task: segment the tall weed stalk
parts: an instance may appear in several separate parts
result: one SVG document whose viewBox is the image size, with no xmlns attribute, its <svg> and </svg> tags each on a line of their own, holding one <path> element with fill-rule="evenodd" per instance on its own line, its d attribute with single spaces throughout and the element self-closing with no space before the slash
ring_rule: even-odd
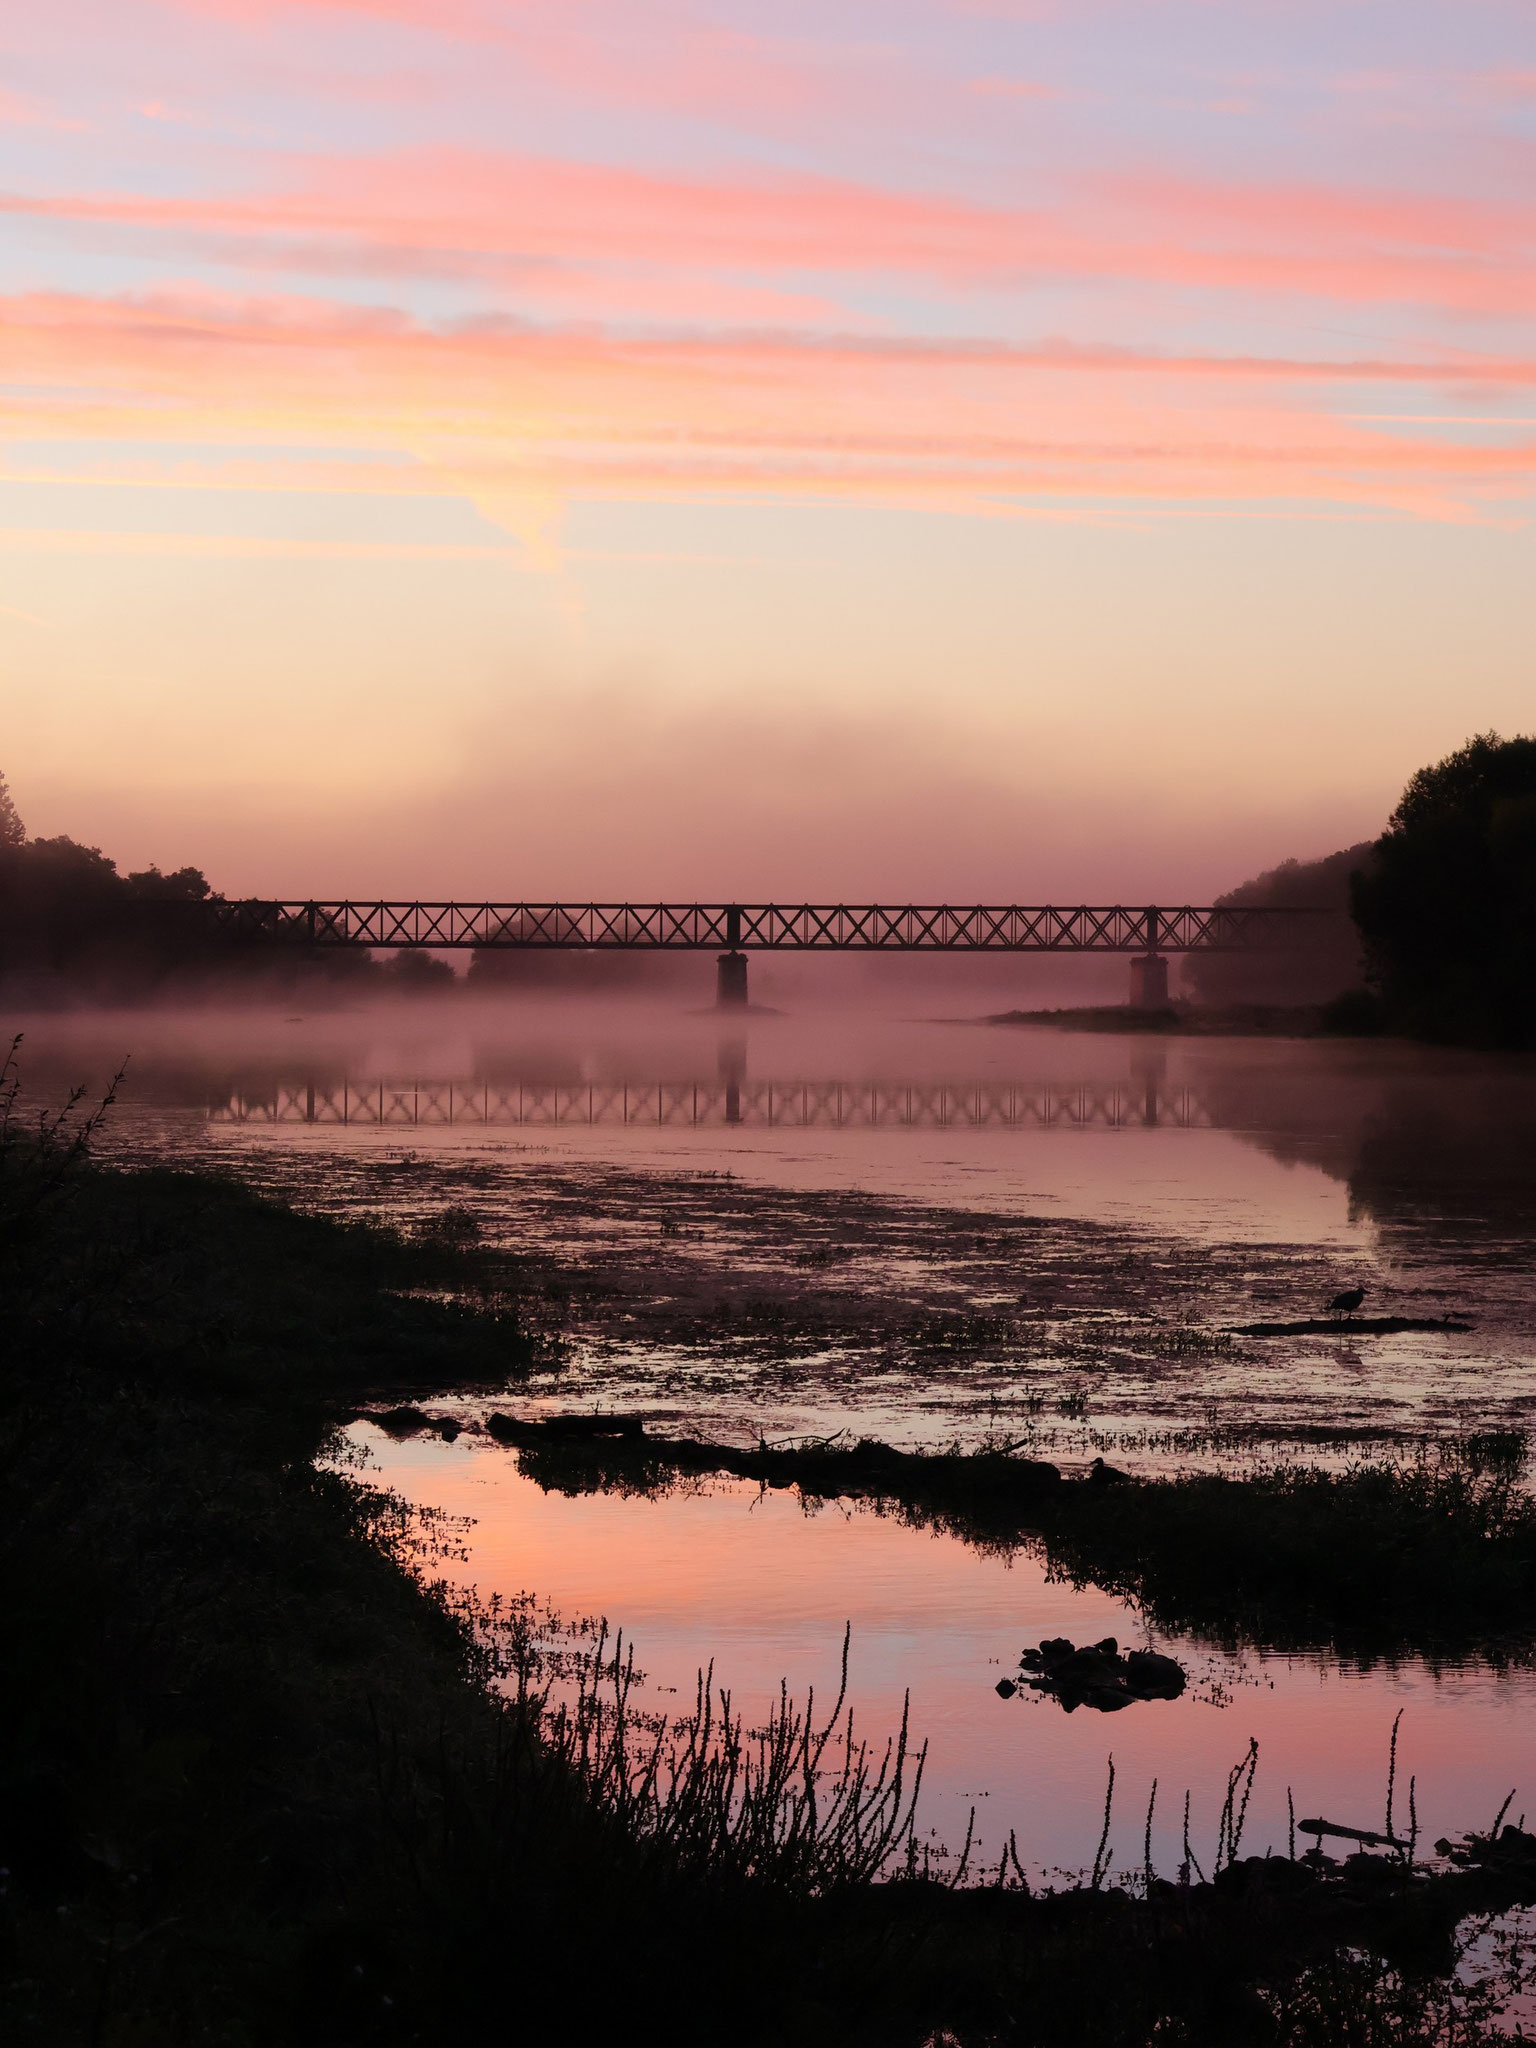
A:
<svg viewBox="0 0 1536 2048">
<path fill-rule="evenodd" d="M 637 1702 L 633 1654 L 618 1639 L 610 1653 L 605 1625 L 591 1654 L 578 1661 L 574 1693 L 558 1699 L 532 1682 L 527 1656 L 515 1660 L 516 1688 L 508 1709 L 518 1724 L 534 1732 L 554 1767 L 570 1774 L 610 1822 L 676 1871 L 730 1884 L 751 1881 L 814 1896 L 844 1885 L 868 1883 L 912 1851 L 915 1811 L 926 1759 L 926 1744 L 912 1751 L 906 1699 L 898 1730 L 877 1753 L 857 1735 L 847 1696 L 850 1631 L 844 1630 L 837 1697 L 823 1721 L 812 1690 L 800 1706 L 782 1684 L 763 1727 L 750 1729 L 728 1690 L 715 1688 L 712 1666 L 698 1674 L 694 1708 L 679 1718 L 644 1713 Z"/>
</svg>

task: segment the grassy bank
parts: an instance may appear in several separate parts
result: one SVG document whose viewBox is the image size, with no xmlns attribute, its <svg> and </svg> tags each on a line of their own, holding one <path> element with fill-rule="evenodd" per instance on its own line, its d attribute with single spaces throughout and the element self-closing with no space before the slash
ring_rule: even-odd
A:
<svg viewBox="0 0 1536 2048">
<path fill-rule="evenodd" d="M 762 1746 L 731 1726 L 656 1738 L 625 1704 L 622 1678 L 591 1669 L 574 1716 L 493 1689 L 498 1654 L 431 1585 L 430 1535 L 388 1500 L 313 1461 L 349 1404 L 403 1404 L 448 1386 L 507 1387 L 538 1354 L 507 1289 L 516 1274 L 479 1252 L 295 1216 L 221 1180 L 109 1173 L 12 1146 L 0 1174 L 4 1365 L 0 1388 L 0 1582 L 8 1633 L 0 1683 L 0 2029 L 7 2040 L 53 2044 L 501 2042 L 556 2033 L 582 2043 L 629 2031 L 679 2042 L 923 2043 L 945 2027 L 965 2043 L 1324 2042 L 1346 2012 L 1355 2042 L 1437 2040 L 1458 2007 L 1443 1981 L 1458 1920 L 1536 1891 L 1524 1851 L 1432 1881 L 1399 1868 L 1249 1864 L 1231 1839 L 1220 1876 L 1135 1897 L 1104 1882 L 1045 1900 L 999 1885 L 958 1892 L 919 1877 L 869 1884 L 911 1792 L 871 1759 L 848 1774 L 790 1708 Z M 808 1806 L 803 1772 L 824 1754 L 836 1783 Z M 1488 2038 L 1475 2010 L 1456 2039 Z"/>
</svg>

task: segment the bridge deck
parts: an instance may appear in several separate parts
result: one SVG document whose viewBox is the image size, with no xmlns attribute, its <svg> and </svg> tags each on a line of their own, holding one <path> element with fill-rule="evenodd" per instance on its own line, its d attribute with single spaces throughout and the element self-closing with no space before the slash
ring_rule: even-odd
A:
<svg viewBox="0 0 1536 2048">
<path fill-rule="evenodd" d="M 1307 921 L 1332 915 L 1322 910 L 1202 906 L 849 905 L 652 903 L 637 904 L 217 899 L 200 908 L 232 937 L 280 939 L 321 946 L 419 946 L 456 949 L 615 949 L 1086 952 L 1110 954 L 1225 951 L 1293 944 L 1303 939 Z"/>
</svg>

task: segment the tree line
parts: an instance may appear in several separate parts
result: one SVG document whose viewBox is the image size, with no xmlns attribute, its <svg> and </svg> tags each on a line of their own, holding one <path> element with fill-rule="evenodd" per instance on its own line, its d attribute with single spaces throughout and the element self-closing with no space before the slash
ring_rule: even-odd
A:
<svg viewBox="0 0 1536 2048">
<path fill-rule="evenodd" d="M 1202 1005 L 1320 1006 L 1332 1028 L 1391 1031 L 1431 1041 L 1515 1048 L 1536 1045 L 1536 739 L 1489 732 L 1412 776 L 1382 835 L 1311 862 L 1290 860 L 1216 899 L 1221 905 L 1313 907 L 1329 912 L 1309 927 L 1305 944 L 1286 951 L 1191 956 L 1185 980 Z M 106 854 L 66 837 L 29 838 L 0 775 L 0 977 L 12 999 L 140 1000 L 231 975 L 274 992 L 304 983 L 357 991 L 428 993 L 455 985 L 452 969 L 421 949 L 403 949 L 381 964 L 365 950 L 233 945 L 196 911 L 214 892 L 196 867 L 121 873 Z M 515 986 L 533 977 L 582 985 L 580 957 L 532 977 L 516 962 L 487 955 L 472 962 L 471 982 Z"/>
<path fill-rule="evenodd" d="M 72 1002 L 129 1003 L 206 994 L 216 988 L 269 997 L 379 992 L 430 993 L 455 985 L 453 969 L 421 948 L 406 948 L 379 962 L 367 950 L 231 943 L 199 909 L 217 899 L 205 875 L 192 865 L 164 873 L 156 866 L 123 874 L 109 855 L 66 836 L 29 838 L 4 778 L 0 773 L 0 988 L 12 1002 L 43 1005 Z"/>
<path fill-rule="evenodd" d="M 1314 862 L 1288 861 L 1217 899 L 1221 905 L 1308 906 L 1329 911 L 1297 952 L 1192 957 L 1185 974 L 1201 1003 L 1319 1004 L 1337 1028 L 1390 1031 L 1432 1042 L 1518 1048 L 1536 1046 L 1536 737 L 1503 738 L 1492 732 L 1473 737 L 1446 758 L 1413 774 L 1382 835 Z"/>
</svg>

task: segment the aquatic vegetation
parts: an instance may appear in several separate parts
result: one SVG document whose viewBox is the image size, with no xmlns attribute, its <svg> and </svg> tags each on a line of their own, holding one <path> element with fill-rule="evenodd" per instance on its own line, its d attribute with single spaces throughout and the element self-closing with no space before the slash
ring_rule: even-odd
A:
<svg viewBox="0 0 1536 2048">
<path fill-rule="evenodd" d="M 1363 1460 L 1338 1472 L 1283 1464 L 1235 1478 L 1201 1475 L 1112 1490 L 1051 1523 L 1045 1540 L 1052 1569 L 1138 1598 L 1164 1627 L 1190 1627 L 1229 1642 L 1241 1636 L 1276 1644 L 1329 1643 L 1364 1654 L 1411 1642 L 1468 1642 L 1528 1630 L 1536 1586 L 1536 1500 L 1520 1485 L 1514 1460 L 1487 1461 L 1474 1441 L 1449 1445 L 1411 1458 Z"/>
<path fill-rule="evenodd" d="M 497 1667 L 513 1677 L 512 1724 L 539 1747 L 541 1768 L 564 1767 L 596 1810 L 647 1857 L 660 1860 L 672 1876 L 687 1874 L 716 1886 L 751 1883 L 819 1897 L 839 1887 L 867 1884 L 885 1875 L 895 1860 L 912 1866 L 918 1853 L 913 1827 L 927 1749 L 910 1747 L 907 1712 L 878 1754 L 855 1736 L 852 1711 L 846 1707 L 851 1631 L 845 1631 L 839 1691 L 824 1720 L 817 1716 L 814 1692 L 801 1705 L 782 1687 L 763 1727 L 750 1731 L 728 1692 L 715 1689 L 712 1668 L 699 1672 L 694 1707 L 682 1717 L 644 1712 L 637 1702 L 633 1658 L 618 1641 L 610 1654 L 605 1626 L 590 1653 L 575 1660 L 575 1689 L 561 1697 L 529 1680 L 539 1666 L 517 1634 Z"/>
</svg>

